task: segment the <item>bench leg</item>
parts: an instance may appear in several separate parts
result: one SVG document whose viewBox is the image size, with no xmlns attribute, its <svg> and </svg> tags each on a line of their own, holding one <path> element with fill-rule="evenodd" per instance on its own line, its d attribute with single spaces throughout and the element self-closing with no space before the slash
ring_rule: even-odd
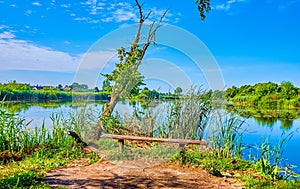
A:
<svg viewBox="0 0 300 189">
<path fill-rule="evenodd" d="M 124 150 L 124 140 L 120 139 L 118 140 L 119 146 L 119 148 L 122 153 Z"/>
<path fill-rule="evenodd" d="M 179 149 L 183 149 L 186 145 L 187 144 L 179 143 Z"/>
</svg>

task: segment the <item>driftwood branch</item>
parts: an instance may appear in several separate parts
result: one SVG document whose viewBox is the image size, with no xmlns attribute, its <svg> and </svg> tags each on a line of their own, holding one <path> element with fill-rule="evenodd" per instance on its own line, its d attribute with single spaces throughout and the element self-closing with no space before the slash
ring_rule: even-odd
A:
<svg viewBox="0 0 300 189">
<path fill-rule="evenodd" d="M 89 145 L 81 139 L 77 133 L 73 131 L 67 131 L 66 133 L 70 136 L 75 140 L 76 144 L 77 145 L 81 146 L 86 154 L 93 152 L 94 153 L 101 157 L 104 155 L 96 148 L 90 145 Z"/>
<path fill-rule="evenodd" d="M 77 145 L 80 145 L 84 147 L 88 146 L 88 144 L 83 141 L 79 136 L 78 134 L 72 131 L 67 131 L 67 134 L 72 137 L 75 141 Z"/>
</svg>

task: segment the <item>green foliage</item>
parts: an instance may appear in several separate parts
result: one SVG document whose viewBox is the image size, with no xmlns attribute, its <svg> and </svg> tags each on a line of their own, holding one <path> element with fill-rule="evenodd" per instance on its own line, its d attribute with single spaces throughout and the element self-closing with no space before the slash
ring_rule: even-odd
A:
<svg viewBox="0 0 300 189">
<path fill-rule="evenodd" d="M 210 96 L 203 96 L 204 92 L 200 89 L 193 88 L 186 94 L 181 96 L 181 98 L 167 103 L 160 103 L 154 99 L 146 99 L 141 102 L 141 106 L 135 106 L 135 108 L 132 115 L 125 115 L 123 120 L 119 120 L 129 131 L 152 137 L 167 138 L 194 139 L 200 139 L 203 137 L 204 131 L 208 123 L 210 113 L 212 109 L 210 103 Z M 147 104 L 144 107 L 143 104 Z"/>
<path fill-rule="evenodd" d="M 138 44 L 135 43 L 131 45 L 130 51 L 126 51 L 124 47 L 117 49 L 118 54 L 119 62 L 115 64 L 116 68 L 112 72 L 111 74 L 102 74 L 106 79 L 104 84 L 105 90 L 108 90 L 112 92 L 112 96 L 116 96 L 119 98 L 125 99 L 129 97 L 133 94 L 137 95 L 139 91 L 139 86 L 144 85 L 143 78 L 144 78 L 138 70 L 138 67 L 143 56 L 143 49 L 140 49 Z M 109 82 L 114 82 L 113 86 L 111 87 Z"/>
<path fill-rule="evenodd" d="M 157 99 L 161 99 L 159 98 L 163 95 L 161 94 L 155 90 L 153 89 L 154 90 L 150 90 L 146 87 L 134 98 L 137 99 L 146 100 Z"/>
<path fill-rule="evenodd" d="M 298 93 L 299 89 L 291 84 L 291 82 L 285 82 L 287 81 L 283 82 L 279 85 L 278 91 L 279 93 L 279 97 L 281 97 L 281 98 L 289 100 L 292 99 L 298 95 Z"/>
<path fill-rule="evenodd" d="M 0 189 L 15 188 L 27 188 L 32 187 L 38 185 L 37 181 L 42 180 L 42 178 L 45 176 L 42 173 L 34 171 L 26 171 L 28 172 L 23 172 L 6 178 L 0 181 Z"/>
<path fill-rule="evenodd" d="M 289 172 L 288 169 L 284 168 L 284 169 L 281 168 L 281 164 L 284 159 L 282 157 L 283 151 L 285 147 L 286 142 L 290 140 L 293 135 L 293 133 L 289 133 L 289 134 L 285 136 L 283 132 L 281 138 L 273 147 L 267 139 L 262 143 L 259 149 L 260 153 L 258 161 L 256 163 L 257 168 L 259 169 L 261 174 L 267 179 L 273 180 L 278 180 L 283 179 L 283 177 L 283 175 L 279 173 L 285 171 L 285 177 L 284 179 L 287 179 L 289 177 L 294 175 L 294 173 L 293 172 Z"/>
<path fill-rule="evenodd" d="M 49 188 L 48 186 L 40 182 L 45 177 L 44 172 L 54 168 L 63 166 L 67 163 L 76 158 L 87 157 L 91 158 L 92 163 L 98 160 L 95 154 L 85 155 L 84 152 L 80 146 L 76 146 L 73 138 L 69 137 L 65 132 L 67 130 L 76 130 L 80 129 L 76 123 L 80 124 L 83 123 L 79 115 L 78 114 L 79 120 L 73 120 L 77 118 L 73 117 L 64 119 L 58 114 L 56 114 L 51 117 L 53 125 L 53 128 L 49 131 L 45 129 L 44 124 L 40 127 L 30 131 L 27 127 L 28 123 L 24 125 L 24 119 L 17 117 L 19 115 L 11 114 L 0 108 L 1 131 L 0 138 L 0 146 L 1 144 L 0 154 L 2 159 L 1 164 L 2 162 L 0 173 L 0 188 Z M 10 158 L 15 156 L 19 155 L 17 161 L 10 161 Z M 81 114 L 87 113 L 84 110 Z"/>
<path fill-rule="evenodd" d="M 216 156 L 213 152 L 209 152 L 206 150 L 201 149 L 201 147 L 194 146 L 190 147 L 188 146 L 183 149 L 178 153 L 174 156 L 172 160 L 177 162 L 181 164 L 185 164 L 197 166 L 200 166 L 208 170 L 213 173 L 229 171 L 235 171 L 237 170 L 242 171 L 250 169 L 255 166 L 252 162 L 240 159 L 241 158 L 234 158 L 216 157 Z"/>
<path fill-rule="evenodd" d="M 196 0 L 196 3 L 198 7 L 198 9 L 200 16 L 200 17 L 203 21 L 206 17 L 205 13 L 209 12 L 211 9 L 210 4 L 210 0 Z"/>
<path fill-rule="evenodd" d="M 176 95 L 180 95 L 183 91 L 180 87 L 177 87 L 174 91 L 174 92 Z"/>
<path fill-rule="evenodd" d="M 300 181 L 298 180 L 281 180 L 271 181 L 273 180 L 260 179 L 256 177 L 252 174 L 244 174 L 240 180 L 245 183 L 244 187 L 246 188 L 261 189 L 293 189 L 300 188 Z"/>
<path fill-rule="evenodd" d="M 23 84 L 17 83 L 15 81 L 4 84 L 0 84 L 0 100 L 11 101 L 36 101 L 55 100 L 59 100 L 72 101 L 73 99 L 80 100 L 94 99 L 97 100 L 108 100 L 108 94 L 104 92 L 96 92 L 89 90 L 87 84 L 79 84 L 74 82 L 70 87 L 76 91 L 61 91 L 60 88 L 44 88 L 46 89 L 33 90 L 29 84 Z M 57 87 L 62 87 L 61 85 Z"/>
<path fill-rule="evenodd" d="M 237 178 L 244 183 L 244 188 L 258 188 L 256 189 L 264 188 L 273 189 L 282 188 L 282 189 L 289 188 L 291 189 L 300 187 L 300 181 L 296 179 L 294 180 L 289 180 L 287 176 L 297 176 L 292 172 L 288 170 L 284 170 L 289 174 L 284 173 L 285 177 L 279 176 L 279 166 L 271 165 L 269 161 L 265 158 L 263 158 L 263 163 L 261 160 L 254 162 L 237 158 L 218 157 L 213 150 L 209 151 L 197 146 L 187 146 L 175 155 L 172 159 L 174 161 L 184 165 L 185 164 L 195 166 L 199 166 L 208 170 L 210 174 L 215 176 L 222 177 L 226 176 L 226 173 L 230 173 L 231 177 L 236 177 L 238 174 Z M 264 146 L 263 149 L 263 156 L 267 155 L 266 152 L 273 156 L 279 160 L 281 156 L 278 153 L 268 152 Z M 282 150 L 282 141 L 278 143 L 276 148 L 281 148 L 280 151 Z M 262 146 L 267 145 L 266 141 Z M 271 157 L 268 157 L 270 161 L 271 161 Z M 275 148 L 269 150 L 273 151 Z M 278 152 L 278 149 L 274 150 Z"/>
<path fill-rule="evenodd" d="M 102 91 L 104 91 L 108 93 L 109 94 L 111 94 L 112 90 L 112 87 L 110 81 L 107 79 L 105 79 L 102 84 Z"/>
<path fill-rule="evenodd" d="M 211 103 L 211 97 L 203 95 L 205 93 L 201 89 L 191 88 L 188 93 L 184 95 L 179 99 L 174 101 L 174 103 L 171 103 L 171 108 L 168 117 L 168 121 L 166 127 L 169 133 L 168 135 L 175 138 L 190 139 L 200 139 L 203 137 L 204 131 L 208 123 L 209 117 L 212 110 Z"/>
<path fill-rule="evenodd" d="M 243 148 L 241 143 L 243 134 L 245 131 L 245 129 L 243 129 L 243 125 L 245 122 L 244 120 L 237 116 L 232 114 L 227 116 L 225 115 L 218 114 L 216 118 L 215 119 L 215 123 L 216 125 L 212 127 L 211 132 L 209 139 L 214 152 L 218 158 L 222 157 L 223 158 L 228 158 L 232 157 L 241 158 Z"/>
<path fill-rule="evenodd" d="M 252 118 L 261 125 L 264 126 L 268 125 L 266 126 L 272 127 L 278 120 L 281 122 L 282 128 L 287 129 L 289 129 L 292 125 L 294 120 L 298 118 L 300 118 L 300 112 L 296 109 L 287 109 L 278 107 L 276 108 L 268 109 L 270 108 L 260 107 L 243 107 L 227 106 L 226 108 L 227 112 L 232 113 L 238 114 L 243 117 L 248 118 Z"/>
<path fill-rule="evenodd" d="M 270 82 L 266 83 L 258 83 L 253 86 L 249 85 L 245 85 L 238 88 L 234 86 L 226 90 L 226 96 L 227 100 L 234 102 L 236 105 L 247 106 L 273 107 L 297 107 L 300 105 L 298 91 L 299 93 L 299 88 L 295 87 L 289 82 L 282 82 L 280 85 Z"/>
<path fill-rule="evenodd" d="M 127 128 L 122 125 L 119 120 L 121 120 L 116 116 L 112 115 L 108 115 L 108 116 L 100 118 L 102 123 L 103 128 L 101 128 L 107 132 L 107 133 L 114 134 L 124 134 L 123 132 L 127 130 Z"/>
<path fill-rule="evenodd" d="M 69 87 L 73 90 L 80 92 L 85 92 L 89 90 L 88 85 L 86 84 L 80 84 L 76 82 L 73 82 Z"/>
<path fill-rule="evenodd" d="M 17 83 L 15 80 L 6 84 L 0 84 L 0 91 L 10 91 L 14 92 L 15 91 L 19 91 L 32 90 L 29 84 L 25 84 Z"/>
</svg>

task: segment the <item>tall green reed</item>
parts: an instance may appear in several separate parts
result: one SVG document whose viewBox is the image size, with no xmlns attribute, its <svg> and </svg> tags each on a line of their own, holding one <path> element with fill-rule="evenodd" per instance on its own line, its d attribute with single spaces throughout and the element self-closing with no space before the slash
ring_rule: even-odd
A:
<svg viewBox="0 0 300 189">
<path fill-rule="evenodd" d="M 147 105 L 146 108 L 136 106 L 132 114 L 125 114 L 123 118 L 118 117 L 120 118 L 120 122 L 128 129 L 134 132 L 153 137 L 166 138 L 197 139 L 202 139 L 212 110 L 211 104 L 211 100 L 210 96 L 204 95 L 204 91 L 199 88 L 192 87 L 185 95 L 180 96 L 180 98 L 173 101 L 158 101 L 153 99 L 149 99 L 146 101 Z"/>
<path fill-rule="evenodd" d="M 24 132 L 24 128 L 29 124 L 26 124 L 25 119 L 18 116 L 10 113 L 5 110 L 6 109 L 0 108 L 0 151 L 3 151 L 8 150 L 13 153 L 19 151 L 22 146 L 21 145 L 22 142 L 24 138 L 28 137 Z"/>
<path fill-rule="evenodd" d="M 228 115 L 220 113 L 217 113 L 215 119 L 214 117 L 214 122 L 211 128 L 210 135 L 208 139 L 211 144 L 213 150 L 217 157 L 234 157 L 241 158 L 242 156 L 242 151 L 244 147 L 242 145 L 242 137 L 246 129 L 243 128 L 243 124 L 246 122 L 242 118 L 234 114 L 230 114 Z"/>
<path fill-rule="evenodd" d="M 290 170 L 291 165 L 286 165 L 288 166 L 283 165 L 283 161 L 284 161 L 283 155 L 287 142 L 293 137 L 294 133 L 295 132 L 290 132 L 290 133 L 286 135 L 284 131 L 281 135 L 280 139 L 278 140 L 273 144 L 270 142 L 268 138 L 265 139 L 260 146 L 256 146 L 256 150 L 259 152 L 258 159 L 254 161 L 256 161 L 256 165 L 259 169 L 261 174 L 267 179 L 273 180 L 284 179 L 291 177 L 300 176 L 294 173 L 291 169 Z"/>
<path fill-rule="evenodd" d="M 75 143 L 73 139 L 66 134 L 66 130 L 73 130 L 77 131 L 81 135 L 89 127 L 87 123 L 92 124 L 92 121 L 87 116 L 87 109 L 78 109 L 79 111 L 70 112 L 67 116 L 63 116 L 63 114 L 57 113 L 53 113 L 50 118 L 52 122 L 52 128 L 46 128 L 44 121 L 41 126 L 33 129 L 29 127 L 30 122 L 26 122 L 26 119 L 17 114 L 9 113 L 5 108 L 0 108 L 0 154 L 8 151 L 10 155 L 4 158 L 11 158 L 16 156 L 21 157 L 31 154 L 43 148 L 50 149 L 72 149 L 75 147 Z"/>
</svg>

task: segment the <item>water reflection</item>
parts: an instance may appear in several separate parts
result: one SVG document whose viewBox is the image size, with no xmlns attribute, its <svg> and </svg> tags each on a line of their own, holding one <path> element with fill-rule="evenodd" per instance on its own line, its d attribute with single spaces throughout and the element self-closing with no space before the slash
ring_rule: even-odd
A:
<svg viewBox="0 0 300 189">
<path fill-rule="evenodd" d="M 291 128 L 293 124 L 293 121 L 299 118 L 300 118 L 300 113 L 299 109 L 295 108 L 291 109 L 271 109 L 255 107 L 239 107 L 229 106 L 227 107 L 226 108 L 227 112 L 232 113 L 236 113 L 245 118 L 253 118 L 259 125 L 264 126 L 273 127 L 277 121 L 281 121 L 281 128 L 285 130 L 287 130 Z"/>
<path fill-rule="evenodd" d="M 2 104 L 2 107 L 6 109 L 9 113 L 16 114 L 21 113 L 19 112 L 24 112 L 28 110 L 32 107 L 42 107 L 43 109 L 47 109 L 52 110 L 57 109 L 63 106 L 78 107 L 83 106 L 89 104 L 91 104 L 91 102 L 85 102 L 86 101 L 79 102 L 61 101 L 41 101 L 39 102 L 31 102 L 13 103 L 8 103 Z M 95 101 L 97 102 L 92 102 L 92 103 L 96 104 L 101 105 L 105 102 L 103 101 Z"/>
</svg>

